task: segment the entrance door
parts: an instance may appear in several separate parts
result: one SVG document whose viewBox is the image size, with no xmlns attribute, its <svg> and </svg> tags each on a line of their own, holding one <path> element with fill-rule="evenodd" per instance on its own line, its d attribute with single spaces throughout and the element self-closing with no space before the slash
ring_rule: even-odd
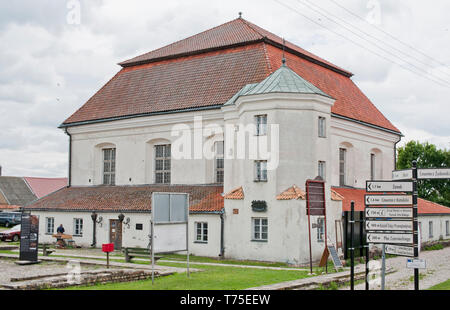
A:
<svg viewBox="0 0 450 310">
<path fill-rule="evenodd" d="M 120 250 L 122 247 L 122 222 L 121 222 L 117 219 L 110 219 L 110 243 L 114 243 L 114 249 L 116 249 Z"/>
</svg>

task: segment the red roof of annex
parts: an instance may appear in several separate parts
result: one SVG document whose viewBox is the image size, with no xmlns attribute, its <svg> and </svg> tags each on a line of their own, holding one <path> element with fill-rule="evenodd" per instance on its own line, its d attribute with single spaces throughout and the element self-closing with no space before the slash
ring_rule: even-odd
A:
<svg viewBox="0 0 450 310">
<path fill-rule="evenodd" d="M 281 66 L 283 56 L 283 39 L 241 18 L 234 20 L 201 33 L 121 63 L 122 69 L 86 103 L 61 125 L 66 126 L 88 123 L 94 121 L 106 121 L 124 118 L 197 109 L 219 108 L 246 85 L 260 82 Z M 400 134 L 399 130 L 383 115 L 361 91 L 350 78 L 352 74 L 311 53 L 291 43 L 286 42 L 286 53 L 287 65 L 299 75 L 332 97 L 336 99 L 331 113 L 393 131 Z"/>
</svg>

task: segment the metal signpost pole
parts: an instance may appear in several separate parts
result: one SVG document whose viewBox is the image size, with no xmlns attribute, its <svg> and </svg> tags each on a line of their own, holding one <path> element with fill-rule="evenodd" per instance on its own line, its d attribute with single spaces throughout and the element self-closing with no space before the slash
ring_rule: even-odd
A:
<svg viewBox="0 0 450 310">
<path fill-rule="evenodd" d="M 189 249 L 189 206 L 190 198 L 188 194 L 187 196 L 187 200 L 186 217 L 186 239 L 187 257 L 187 275 L 188 279 L 190 277 L 189 258 L 190 254 Z"/>
<path fill-rule="evenodd" d="M 386 249 L 386 245 L 384 243 L 382 246 L 382 265 L 381 282 L 381 290 L 385 290 L 385 282 L 386 266 L 385 253 Z"/>
<path fill-rule="evenodd" d="M 414 252 L 414 257 L 417 258 L 419 257 L 418 240 L 418 197 L 417 176 L 418 178 L 417 169 L 417 161 L 413 161 L 412 163 L 413 185 L 413 224 Z M 414 282 L 415 290 L 419 290 L 419 269 L 415 268 L 414 271 Z"/>
<path fill-rule="evenodd" d="M 351 230 L 350 239 L 351 249 L 350 247 L 351 253 L 351 290 L 354 290 L 354 222 L 355 224 L 354 217 L 354 201 L 352 201 L 351 204 L 351 213 L 350 218 Z"/>
<path fill-rule="evenodd" d="M 152 269 L 152 286 L 154 283 L 154 219 L 153 221 L 154 212 L 152 211 L 151 229 L 151 251 Z"/>
<path fill-rule="evenodd" d="M 369 245 L 366 241 L 367 244 L 364 245 L 365 251 L 365 257 L 366 255 L 365 262 L 365 290 L 369 290 Z M 363 221 L 362 225 L 364 225 L 363 232 L 366 232 L 365 223 L 366 219 L 366 215 L 364 211 L 363 216 Z"/>
<path fill-rule="evenodd" d="M 306 183 L 307 193 L 307 203 L 308 221 L 309 240 L 310 264 L 310 274 L 313 274 L 312 265 L 312 253 L 311 236 L 311 226 L 310 217 L 311 209 L 309 203 L 309 192 L 308 188 L 309 188 L 308 182 L 309 184 L 308 180 Z"/>
</svg>

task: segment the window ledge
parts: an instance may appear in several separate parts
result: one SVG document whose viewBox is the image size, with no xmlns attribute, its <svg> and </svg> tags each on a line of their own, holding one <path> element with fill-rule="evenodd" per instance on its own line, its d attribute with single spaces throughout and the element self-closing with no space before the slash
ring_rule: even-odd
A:
<svg viewBox="0 0 450 310">
<path fill-rule="evenodd" d="M 252 239 L 251 242 L 266 243 L 268 243 L 268 240 L 258 240 Z"/>
<path fill-rule="evenodd" d="M 71 235 L 74 237 L 83 237 L 83 235 Z"/>
<path fill-rule="evenodd" d="M 254 180 L 255 183 L 266 183 L 269 181 L 267 180 Z"/>
<path fill-rule="evenodd" d="M 209 242 L 205 241 L 194 241 L 194 243 L 199 244 L 206 244 Z"/>
<path fill-rule="evenodd" d="M 45 235 L 47 235 L 51 236 L 55 233 L 45 233 Z"/>
</svg>

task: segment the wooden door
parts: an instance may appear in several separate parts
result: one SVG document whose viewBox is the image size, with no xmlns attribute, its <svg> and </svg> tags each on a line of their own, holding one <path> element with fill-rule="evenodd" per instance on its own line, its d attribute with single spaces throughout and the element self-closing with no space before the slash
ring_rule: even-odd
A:
<svg viewBox="0 0 450 310">
<path fill-rule="evenodd" d="M 110 219 L 110 243 L 114 243 L 114 249 L 116 249 L 120 250 L 122 247 L 122 222 L 121 222 L 117 219 Z"/>
</svg>

